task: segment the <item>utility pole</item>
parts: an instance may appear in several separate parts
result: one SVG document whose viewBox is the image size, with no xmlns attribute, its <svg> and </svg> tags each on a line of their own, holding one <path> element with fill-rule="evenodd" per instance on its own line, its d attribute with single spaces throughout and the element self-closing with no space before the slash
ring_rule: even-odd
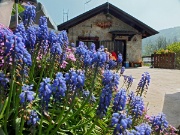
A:
<svg viewBox="0 0 180 135">
<path fill-rule="evenodd" d="M 91 0 L 87 0 L 89 1 L 85 1 L 84 6 L 84 11 L 85 13 L 85 9 L 86 3 L 87 5 L 90 1 L 91 3 Z"/>
<path fill-rule="evenodd" d="M 63 10 L 63 23 L 64 21 L 64 15 L 66 15 L 67 19 L 68 22 L 68 18 L 69 8 L 67 12 L 64 12 L 64 8 Z"/>
</svg>

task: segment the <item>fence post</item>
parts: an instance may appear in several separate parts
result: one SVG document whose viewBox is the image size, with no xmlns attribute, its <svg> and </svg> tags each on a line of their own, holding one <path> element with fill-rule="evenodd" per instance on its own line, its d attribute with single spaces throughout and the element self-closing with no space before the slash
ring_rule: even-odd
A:
<svg viewBox="0 0 180 135">
<path fill-rule="evenodd" d="M 153 69 L 154 67 L 154 54 L 151 54 L 151 65 Z"/>
</svg>

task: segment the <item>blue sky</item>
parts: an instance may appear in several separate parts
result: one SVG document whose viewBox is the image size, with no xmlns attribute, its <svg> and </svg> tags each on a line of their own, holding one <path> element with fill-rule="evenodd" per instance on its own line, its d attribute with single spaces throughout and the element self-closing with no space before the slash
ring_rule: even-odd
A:
<svg viewBox="0 0 180 135">
<path fill-rule="evenodd" d="M 173 27 L 180 26 L 180 0 L 108 0 L 108 3 L 109 2 L 124 11 L 138 19 L 151 27 L 157 30 L 159 30 Z M 73 18 L 85 12 L 106 2 L 107 2 L 107 0 L 92 0 L 87 4 L 83 4 L 88 1 L 90 0 L 37 0 L 43 4 L 56 25 L 63 23 L 63 8 L 65 12 L 69 11 L 68 16 L 69 19 Z M 67 16 L 65 15 L 64 14 L 65 22 Z"/>
</svg>

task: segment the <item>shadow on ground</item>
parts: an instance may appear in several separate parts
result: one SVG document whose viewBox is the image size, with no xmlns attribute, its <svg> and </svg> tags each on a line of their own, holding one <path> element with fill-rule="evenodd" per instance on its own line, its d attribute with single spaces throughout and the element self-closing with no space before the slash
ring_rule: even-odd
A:
<svg viewBox="0 0 180 135">
<path fill-rule="evenodd" d="M 163 109 L 163 113 L 166 114 L 166 117 L 169 123 L 170 124 L 176 127 L 177 128 L 180 124 L 180 92 L 176 92 L 178 93 L 170 94 L 165 94 Z"/>
</svg>

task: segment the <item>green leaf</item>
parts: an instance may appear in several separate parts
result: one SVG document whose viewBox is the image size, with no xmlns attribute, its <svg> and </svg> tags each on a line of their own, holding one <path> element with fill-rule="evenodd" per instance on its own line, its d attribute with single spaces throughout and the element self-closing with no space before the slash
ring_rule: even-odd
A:
<svg viewBox="0 0 180 135">
<path fill-rule="evenodd" d="M 21 118 L 16 118 L 16 122 L 15 120 L 16 124 L 16 128 L 15 126 L 16 129 L 16 132 L 19 132 L 20 122 L 21 124 Z"/>
<path fill-rule="evenodd" d="M 8 97 L 7 97 L 3 106 L 3 108 L 0 114 L 0 119 L 2 119 L 4 114 L 4 112 L 6 108 L 8 101 Z"/>
</svg>

